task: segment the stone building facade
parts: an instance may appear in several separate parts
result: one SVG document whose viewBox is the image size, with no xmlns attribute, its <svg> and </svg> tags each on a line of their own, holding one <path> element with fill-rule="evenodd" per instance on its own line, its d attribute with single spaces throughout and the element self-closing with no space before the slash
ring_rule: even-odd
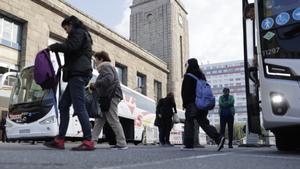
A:
<svg viewBox="0 0 300 169">
<path fill-rule="evenodd" d="M 117 67 L 119 74 L 121 70 L 122 82 L 127 86 L 141 92 L 152 99 L 156 99 L 166 95 L 167 87 L 167 80 L 169 72 L 166 62 L 152 54 L 130 41 L 119 35 L 80 11 L 76 9 L 62 0 L 0 0 L 0 74 L 11 70 L 20 71 L 23 66 L 33 65 L 36 53 L 45 48 L 51 43 L 55 41 L 61 41 L 65 39 L 67 35 L 60 25 L 65 16 L 74 15 L 84 22 L 89 29 L 94 42 L 93 49 L 95 51 L 105 50 L 110 54 L 112 61 Z"/>
<path fill-rule="evenodd" d="M 185 70 L 184 65 L 189 57 L 189 44 L 188 29 L 187 12 L 180 0 L 133 0 L 133 3 L 131 7 L 130 26 L 130 40 L 136 43 L 153 54 L 166 62 L 170 71 L 168 78 L 168 83 L 167 92 L 171 91 L 175 93 L 175 97 L 178 108 L 181 108 L 182 103 L 180 94 L 183 75 Z"/>
</svg>

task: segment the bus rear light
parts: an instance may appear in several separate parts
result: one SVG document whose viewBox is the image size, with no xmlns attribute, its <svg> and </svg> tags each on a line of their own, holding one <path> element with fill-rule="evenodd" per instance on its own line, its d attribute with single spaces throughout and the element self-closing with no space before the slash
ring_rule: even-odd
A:
<svg viewBox="0 0 300 169">
<path fill-rule="evenodd" d="M 272 92 L 270 95 L 271 100 L 272 110 L 275 115 L 282 115 L 286 114 L 287 111 L 289 107 L 289 105 L 283 94 Z"/>
<path fill-rule="evenodd" d="M 40 122 L 39 123 L 43 125 L 48 124 L 50 124 L 55 122 L 55 116 L 51 116 L 47 118 Z"/>
</svg>

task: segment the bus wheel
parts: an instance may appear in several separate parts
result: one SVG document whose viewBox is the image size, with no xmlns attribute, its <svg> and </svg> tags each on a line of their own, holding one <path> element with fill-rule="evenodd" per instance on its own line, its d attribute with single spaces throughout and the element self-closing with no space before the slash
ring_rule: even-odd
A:
<svg viewBox="0 0 300 169">
<path fill-rule="evenodd" d="M 276 146 L 279 151 L 290 151 L 294 149 L 293 139 L 289 133 L 286 133 L 282 131 L 277 131 L 279 132 L 276 132 L 275 136 L 276 142 Z"/>
</svg>

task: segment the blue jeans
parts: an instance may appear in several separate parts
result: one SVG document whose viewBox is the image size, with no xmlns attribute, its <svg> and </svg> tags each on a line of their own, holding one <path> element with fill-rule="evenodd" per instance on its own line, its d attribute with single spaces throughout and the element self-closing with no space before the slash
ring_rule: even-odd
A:
<svg viewBox="0 0 300 169">
<path fill-rule="evenodd" d="M 220 119 L 220 131 L 221 135 L 223 135 L 224 137 L 225 133 L 226 123 L 228 126 L 228 130 L 229 146 L 232 146 L 233 136 L 233 131 L 234 117 L 233 115 L 223 116 L 221 114 Z"/>
<path fill-rule="evenodd" d="M 83 134 L 83 138 L 86 139 L 91 140 L 91 125 L 89 121 L 89 118 L 88 113 L 85 106 L 85 96 L 84 98 L 85 87 L 90 79 L 89 77 L 77 76 L 70 78 L 65 90 L 62 95 L 59 102 L 60 118 L 59 133 L 58 137 L 60 138 L 64 138 L 66 134 L 68 128 L 69 122 L 69 114 L 70 116 L 69 110 L 71 105 L 73 104 L 74 112 L 77 115 L 82 128 Z"/>
</svg>

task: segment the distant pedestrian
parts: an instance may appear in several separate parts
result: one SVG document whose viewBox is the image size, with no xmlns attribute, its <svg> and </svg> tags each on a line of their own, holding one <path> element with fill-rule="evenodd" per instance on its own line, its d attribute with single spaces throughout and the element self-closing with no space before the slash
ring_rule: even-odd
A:
<svg viewBox="0 0 300 169">
<path fill-rule="evenodd" d="M 225 135 L 225 131 L 226 125 L 227 123 L 228 129 L 228 135 L 229 141 L 228 146 L 229 148 L 233 148 L 232 143 L 233 139 L 233 135 L 234 117 L 235 112 L 234 103 L 234 98 L 231 94 L 230 96 L 230 89 L 228 88 L 224 88 L 223 90 L 223 94 L 219 99 L 219 106 L 220 124 L 220 132 L 223 136 Z"/>
<path fill-rule="evenodd" d="M 159 122 L 158 129 L 159 127 L 159 137 L 160 145 L 163 146 L 173 146 L 170 142 L 170 133 L 173 126 L 173 122 L 172 118 L 175 112 L 177 115 L 176 102 L 175 104 L 174 94 L 171 92 L 167 94 L 167 97 L 160 99 L 157 106 L 156 114 L 158 118 Z"/>
<path fill-rule="evenodd" d="M 96 80 L 95 84 L 91 84 L 92 89 L 96 90 L 99 100 L 101 110 L 103 113 L 103 118 L 95 118 L 95 123 L 92 134 L 92 138 L 95 144 L 97 142 L 100 133 L 104 125 L 107 121 L 116 135 L 116 145 L 110 148 L 124 149 L 128 149 L 125 136 L 122 125 L 119 120 L 118 113 L 118 106 L 119 102 L 123 99 L 123 96 L 119 80 L 115 69 L 112 65 L 108 53 L 102 51 L 94 55 L 97 68 L 99 74 Z"/>
<path fill-rule="evenodd" d="M 222 135 L 218 133 L 215 127 L 210 125 L 208 118 L 207 120 L 208 111 L 204 110 L 198 110 L 195 104 L 196 92 L 196 85 L 197 81 L 193 78 L 192 77 L 187 75 L 187 73 L 190 73 L 199 78 L 206 81 L 206 77 L 205 76 L 201 70 L 198 64 L 198 61 L 194 58 L 190 58 L 187 62 L 185 66 L 186 68 L 186 73 L 183 80 L 182 85 L 181 94 L 182 96 L 183 106 L 186 110 L 185 115 L 184 138 L 184 148 L 182 149 L 190 149 L 194 148 L 194 119 L 196 119 L 201 128 L 205 131 L 205 133 L 215 141 L 218 145 L 218 151 L 220 151 L 223 147 L 225 139 Z"/>
<path fill-rule="evenodd" d="M 3 143 L 6 142 L 6 115 L 2 114 L 2 120 L 1 118 L 0 128 L 2 131 L 2 133 L 1 138 Z"/>
<path fill-rule="evenodd" d="M 74 114 L 77 115 L 82 128 L 84 141 L 77 147 L 72 148 L 72 150 L 81 151 L 85 151 L 94 150 L 95 148 L 94 144 L 91 140 L 91 126 L 89 121 L 89 117 L 85 105 L 85 96 L 84 98 L 85 87 L 88 83 L 92 76 L 91 58 L 92 56 L 92 40 L 90 35 L 86 27 L 78 18 L 74 16 L 70 16 L 63 20 L 61 25 L 67 33 L 68 37 L 64 43 L 57 43 L 53 44 L 48 47 L 49 50 L 55 52 L 64 52 L 65 64 L 63 68 L 63 80 L 68 83 L 61 97 L 59 102 L 60 118 L 59 133 L 52 142 L 46 142 L 44 145 L 51 148 L 64 149 L 65 136 L 68 128 L 69 122 L 69 109 L 72 104 L 74 109 Z"/>
<path fill-rule="evenodd" d="M 247 20 L 248 19 L 254 20 L 255 18 L 255 16 L 254 3 L 249 3 L 251 4 L 247 4 L 244 11 L 246 12 L 244 12 L 244 16 Z"/>
</svg>

